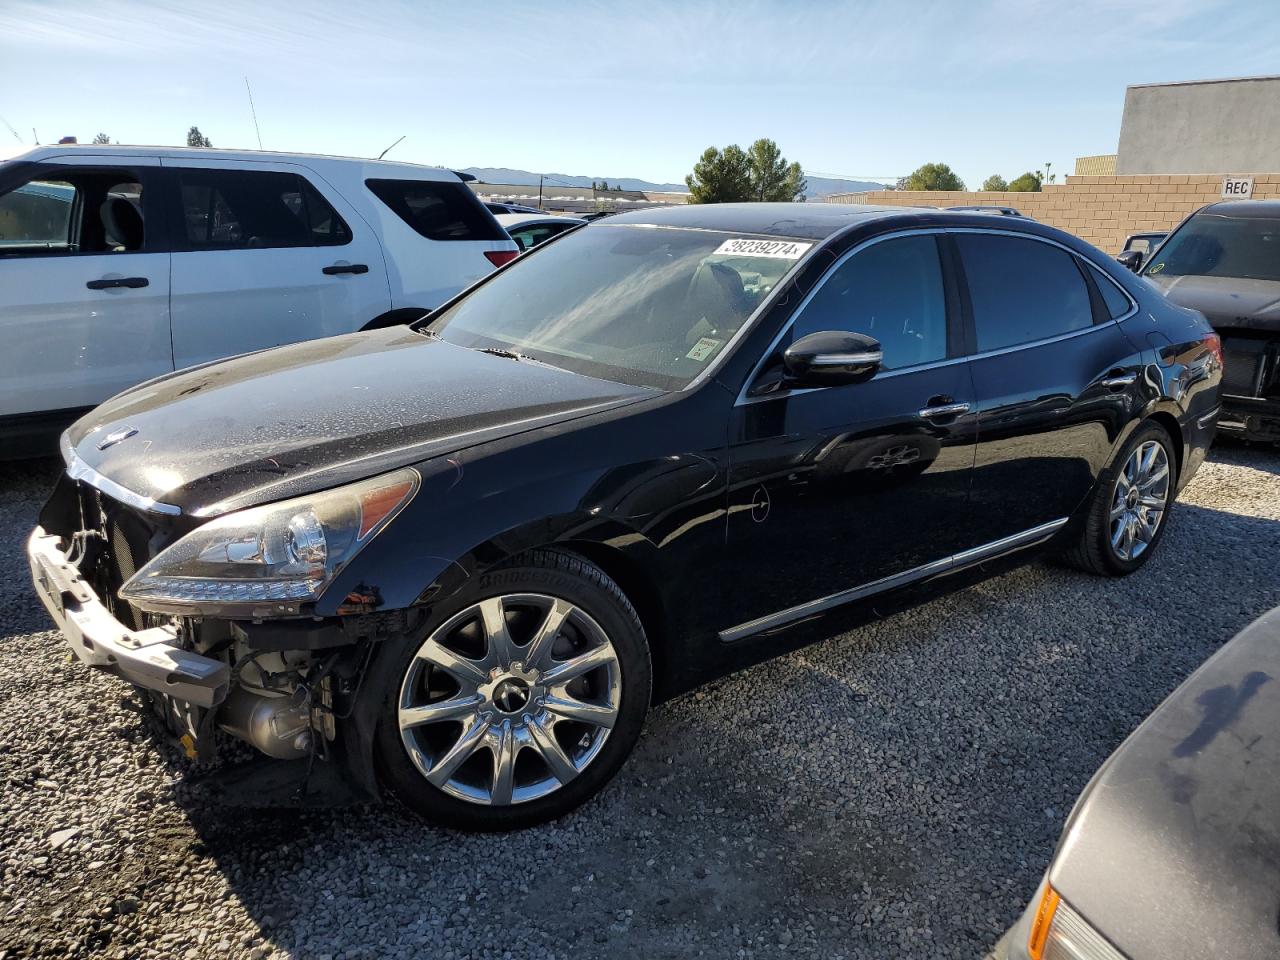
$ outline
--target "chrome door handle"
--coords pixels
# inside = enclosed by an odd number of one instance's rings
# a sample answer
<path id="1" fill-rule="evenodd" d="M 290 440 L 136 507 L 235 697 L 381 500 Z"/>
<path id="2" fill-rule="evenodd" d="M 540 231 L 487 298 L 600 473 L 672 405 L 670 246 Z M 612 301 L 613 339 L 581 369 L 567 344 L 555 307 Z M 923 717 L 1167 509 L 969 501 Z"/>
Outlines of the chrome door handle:
<path id="1" fill-rule="evenodd" d="M 1101 385 L 1111 390 L 1115 390 L 1132 385 L 1137 379 L 1137 372 L 1128 372 L 1128 373 L 1113 375 L 1105 377 L 1100 381 Z"/>
<path id="2" fill-rule="evenodd" d="M 920 418 L 929 419 L 960 415 L 969 411 L 970 403 L 953 403 L 923 408 L 919 412 Z"/>

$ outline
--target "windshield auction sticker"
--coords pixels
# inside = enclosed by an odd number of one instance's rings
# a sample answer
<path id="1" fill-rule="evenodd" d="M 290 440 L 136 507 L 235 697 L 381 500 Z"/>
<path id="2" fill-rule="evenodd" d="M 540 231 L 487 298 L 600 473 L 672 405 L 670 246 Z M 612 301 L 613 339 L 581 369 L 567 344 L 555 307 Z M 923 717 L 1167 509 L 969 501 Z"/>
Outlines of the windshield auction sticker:
<path id="1" fill-rule="evenodd" d="M 790 241 L 776 241 L 748 238 L 735 238 L 726 241 L 714 251 L 715 255 L 796 260 L 809 250 L 814 244 Z"/>

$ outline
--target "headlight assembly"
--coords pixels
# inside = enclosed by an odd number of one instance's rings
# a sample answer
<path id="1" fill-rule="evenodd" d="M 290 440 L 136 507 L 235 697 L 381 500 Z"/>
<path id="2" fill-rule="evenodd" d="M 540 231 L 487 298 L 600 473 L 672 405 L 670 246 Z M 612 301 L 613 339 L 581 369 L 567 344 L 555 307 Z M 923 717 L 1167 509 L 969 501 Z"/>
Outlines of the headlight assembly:
<path id="1" fill-rule="evenodd" d="M 123 585 L 119 595 L 142 609 L 164 612 L 201 612 L 248 616 L 296 612 L 299 603 L 315 601 L 353 557 L 412 499 L 421 482 L 415 469 L 406 469 L 317 494 L 222 515 L 193 531 L 157 555 Z"/>
<path id="2" fill-rule="evenodd" d="M 1053 888 L 1046 883 L 1034 920 L 1028 943 L 1028 953 L 1032 960 L 1125 960 L 1123 954 L 1114 947 L 1079 914 L 1066 903 Z"/>

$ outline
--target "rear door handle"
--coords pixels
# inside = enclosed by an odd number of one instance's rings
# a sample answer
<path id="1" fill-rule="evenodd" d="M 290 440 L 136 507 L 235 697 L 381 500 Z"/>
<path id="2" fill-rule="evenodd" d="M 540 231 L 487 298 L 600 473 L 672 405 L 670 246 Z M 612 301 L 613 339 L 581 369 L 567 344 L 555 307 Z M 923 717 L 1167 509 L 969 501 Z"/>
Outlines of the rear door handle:
<path id="1" fill-rule="evenodd" d="M 1116 373 L 1110 374 L 1100 380 L 1101 385 L 1111 390 L 1117 391 L 1133 384 L 1137 378 L 1137 372 L 1129 372 L 1125 373 Z"/>
<path id="2" fill-rule="evenodd" d="M 118 288 L 143 288 L 149 285 L 149 280 L 144 277 L 128 277 L 126 278 L 101 279 L 88 281 L 85 286 L 89 289 L 96 290 Z"/>
<path id="3" fill-rule="evenodd" d="M 322 268 L 322 272 L 326 275 L 355 274 L 364 274 L 368 272 L 369 268 L 366 264 L 335 264 Z"/>
<path id="4" fill-rule="evenodd" d="M 926 419 L 934 419 L 961 415 L 969 411 L 971 405 L 966 402 L 958 402 L 926 407 L 919 411 L 919 417 Z"/>

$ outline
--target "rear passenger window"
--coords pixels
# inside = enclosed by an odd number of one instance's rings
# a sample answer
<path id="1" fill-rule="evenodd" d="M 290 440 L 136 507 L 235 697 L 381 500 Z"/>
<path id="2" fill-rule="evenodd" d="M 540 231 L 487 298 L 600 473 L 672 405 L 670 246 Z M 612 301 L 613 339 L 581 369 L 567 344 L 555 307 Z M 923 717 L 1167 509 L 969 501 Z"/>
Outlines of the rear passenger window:
<path id="1" fill-rule="evenodd" d="M 972 306 L 978 353 L 1048 338 L 1089 327 L 1094 323 L 1087 285 L 1073 255 L 1051 244 L 1015 236 L 956 233 L 955 238 L 960 251 Z"/>
<path id="2" fill-rule="evenodd" d="M 179 185 L 185 249 L 245 249 L 340 245 L 350 242 L 351 234 L 348 226 L 334 209 L 304 177 L 291 173 L 264 171 L 197 169 L 175 170 Z"/>
<path id="3" fill-rule="evenodd" d="M 1108 314 L 1111 319 L 1117 319 L 1129 313 L 1133 308 L 1133 304 L 1125 293 L 1120 289 L 1118 285 L 1099 270 L 1095 270 L 1094 279 L 1103 299 Z"/>
<path id="4" fill-rule="evenodd" d="M 829 276 L 797 318 L 793 329 L 794 339 L 819 331 L 843 331 L 867 334 L 881 343 L 886 370 L 945 359 L 947 352 L 946 300 L 936 238 L 930 234 L 883 240 L 855 254 Z"/>
<path id="5" fill-rule="evenodd" d="M 509 238 L 468 186 L 461 182 L 371 179 L 365 183 L 375 196 L 421 236 L 436 241 L 503 241 Z"/>

